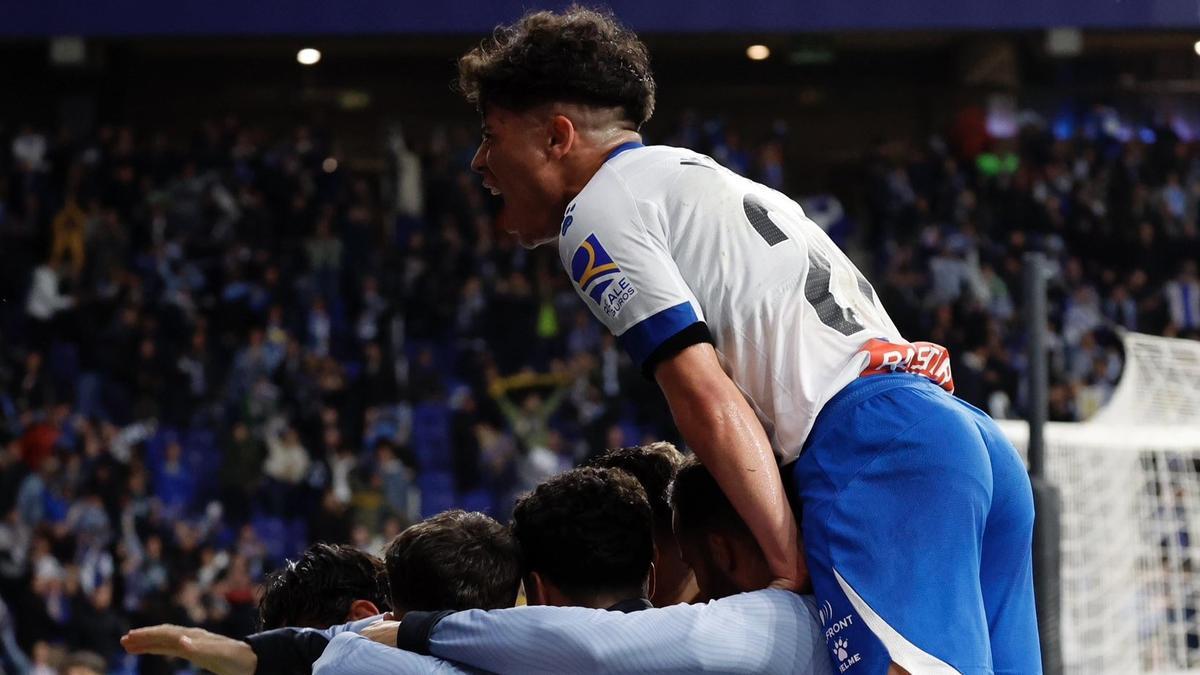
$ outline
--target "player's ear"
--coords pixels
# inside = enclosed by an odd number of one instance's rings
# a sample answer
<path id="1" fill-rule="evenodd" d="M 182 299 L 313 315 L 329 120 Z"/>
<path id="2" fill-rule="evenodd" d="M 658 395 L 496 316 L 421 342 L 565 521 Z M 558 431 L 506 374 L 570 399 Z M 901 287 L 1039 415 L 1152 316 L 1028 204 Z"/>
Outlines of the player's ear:
<path id="1" fill-rule="evenodd" d="M 546 582 L 538 572 L 532 570 L 524 581 L 527 605 L 544 605 L 548 604 Z"/>
<path id="2" fill-rule="evenodd" d="M 351 622 L 378 615 L 382 613 L 374 603 L 370 601 L 360 599 L 352 602 L 347 617 L 347 622 Z"/>
<path id="3" fill-rule="evenodd" d="M 717 532 L 711 532 L 706 535 L 706 545 L 708 549 L 709 557 L 715 567 L 727 575 L 732 574 L 736 565 L 732 544 L 727 537 Z"/>
<path id="4" fill-rule="evenodd" d="M 560 159 L 571 151 L 577 139 L 577 130 L 569 117 L 561 114 L 555 114 L 550 117 L 547 152 L 552 159 Z"/>

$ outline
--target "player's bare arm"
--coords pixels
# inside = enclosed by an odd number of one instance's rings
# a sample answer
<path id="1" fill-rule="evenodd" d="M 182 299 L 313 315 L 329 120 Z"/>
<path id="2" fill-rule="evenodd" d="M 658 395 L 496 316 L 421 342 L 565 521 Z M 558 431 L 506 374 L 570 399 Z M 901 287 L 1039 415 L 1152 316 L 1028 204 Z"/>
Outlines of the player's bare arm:
<path id="1" fill-rule="evenodd" d="M 795 518 L 786 498 L 775 459 L 764 429 L 740 391 L 719 365 L 714 348 L 706 342 L 690 346 L 657 366 L 655 376 L 667 399 L 678 428 L 691 448 L 712 473 L 739 513 L 747 523 L 766 556 L 775 579 L 773 587 L 798 590 L 807 581 L 807 571 L 799 549 Z"/>
<path id="2" fill-rule="evenodd" d="M 257 657 L 251 646 L 244 642 L 212 633 L 203 629 L 164 624 L 131 630 L 121 640 L 121 644 L 129 654 L 149 654 L 184 659 L 196 666 L 220 675 L 251 675 L 257 670 Z"/>

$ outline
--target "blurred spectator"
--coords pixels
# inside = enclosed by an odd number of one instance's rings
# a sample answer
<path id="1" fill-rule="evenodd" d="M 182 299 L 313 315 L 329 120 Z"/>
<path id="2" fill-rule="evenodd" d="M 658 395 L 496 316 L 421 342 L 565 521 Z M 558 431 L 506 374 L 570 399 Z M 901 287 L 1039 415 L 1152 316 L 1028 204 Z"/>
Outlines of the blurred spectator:
<path id="1" fill-rule="evenodd" d="M 337 296 L 339 277 L 342 265 L 343 243 L 332 234 L 332 216 L 327 214 L 318 219 L 315 234 L 306 243 L 309 265 L 315 276 L 317 287 L 327 299 Z"/>
<path id="2" fill-rule="evenodd" d="M 185 516 L 194 496 L 195 484 L 194 475 L 190 467 L 185 466 L 182 446 L 178 441 L 172 440 L 167 444 L 162 462 L 155 470 L 153 480 L 156 490 L 155 495 L 163 510 L 163 516 L 169 520 L 177 520 Z"/>
<path id="3" fill-rule="evenodd" d="M 79 278 L 83 271 L 85 262 L 85 253 L 84 242 L 87 217 L 72 195 L 63 207 L 55 216 L 52 222 L 52 238 L 50 258 L 50 264 L 61 269 L 69 269 L 72 278 Z"/>
<path id="4" fill-rule="evenodd" d="M 77 648 L 90 651 L 101 656 L 109 668 L 118 661 L 122 652 L 119 645 L 119 639 L 130 627 L 113 606 L 113 587 L 106 583 L 99 586 L 80 600 L 72 610 L 72 618 L 69 630 L 73 636 L 72 640 Z M 100 672 L 104 672 L 105 668 L 101 667 Z"/>
<path id="5" fill-rule="evenodd" d="M 1189 260 L 1183 263 L 1180 273 L 1166 285 L 1165 290 L 1169 309 L 1170 323 L 1167 329 L 1172 334 L 1194 335 L 1200 328 L 1200 283 L 1197 279 L 1197 261 Z"/>
<path id="6" fill-rule="evenodd" d="M 96 653 L 83 651 L 71 654 L 64 662 L 62 668 L 62 675 L 103 675 L 110 670 L 103 657 Z"/>
<path id="7" fill-rule="evenodd" d="M 311 461 L 308 452 L 301 444 L 298 432 L 285 424 L 280 420 L 269 425 L 266 435 L 267 456 L 263 466 L 263 473 L 270 481 L 274 512 L 281 515 L 289 512 L 294 505 L 294 498 L 297 494 L 300 483 L 306 478 Z M 343 503 L 349 500 L 338 497 Z"/>
<path id="8" fill-rule="evenodd" d="M 0 598 L 0 672 L 24 673 L 30 670 L 32 665 L 28 657 L 17 643 L 15 632 L 15 627 L 12 615 L 6 603 Z"/>
<path id="9" fill-rule="evenodd" d="M 33 646 L 32 662 L 29 671 L 29 675 L 58 675 L 57 669 L 51 665 L 54 658 L 50 645 L 43 641 L 38 641 Z"/>
<path id="10" fill-rule="evenodd" d="M 31 322 L 30 345 L 49 346 L 56 333 L 54 322 L 59 313 L 75 305 L 74 298 L 62 292 L 63 276 L 63 266 L 48 262 L 39 266 L 34 270 L 26 306 L 26 310 Z"/>
<path id="11" fill-rule="evenodd" d="M 44 161 L 47 151 L 47 142 L 44 136 L 34 130 L 32 126 L 25 124 L 13 140 L 11 146 L 12 157 L 19 172 L 27 172 L 41 171 L 44 167 Z"/>

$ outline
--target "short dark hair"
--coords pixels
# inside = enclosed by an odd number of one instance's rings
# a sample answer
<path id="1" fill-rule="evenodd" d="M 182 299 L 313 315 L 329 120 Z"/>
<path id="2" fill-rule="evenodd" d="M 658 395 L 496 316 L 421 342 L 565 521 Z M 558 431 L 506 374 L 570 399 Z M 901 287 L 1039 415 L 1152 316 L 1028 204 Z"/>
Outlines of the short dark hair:
<path id="1" fill-rule="evenodd" d="M 655 84 L 646 47 L 633 32 L 624 27 L 609 14 L 573 5 L 560 13 L 541 11 L 529 13 L 513 24 L 497 27 L 491 36 L 459 59 L 459 87 L 466 98 L 482 112 L 492 103 L 511 110 L 523 110 L 549 102 L 570 102 L 601 106 L 621 107 L 630 122 L 639 127 L 652 116 L 655 104 Z"/>
<path id="2" fill-rule="evenodd" d="M 652 510 L 656 530 L 664 528 L 667 534 L 671 534 L 672 522 L 672 511 L 669 500 L 670 486 L 685 457 L 673 444 L 663 441 L 643 445 L 611 449 L 589 461 L 587 465 L 622 470 L 634 477 L 644 488 Z"/>
<path id="3" fill-rule="evenodd" d="M 427 611 L 506 608 L 514 606 L 521 579 L 521 571 L 518 547 L 509 529 L 482 513 L 450 510 L 426 519 L 405 529 L 388 546 L 385 552 L 385 564 L 391 590 L 393 608 L 397 611 Z"/>
<path id="4" fill-rule="evenodd" d="M 620 470 L 592 467 L 584 467 L 562 473 L 542 483 L 531 493 L 519 499 L 514 508 L 512 529 L 520 545 L 526 573 L 536 571 L 568 594 L 575 595 L 625 591 L 640 587 L 647 578 L 654 553 L 651 509 L 644 490 L 632 476 Z"/>
<path id="5" fill-rule="evenodd" d="M 671 503 L 676 516 L 677 532 L 708 532 L 719 531 L 753 536 L 748 526 L 738 513 L 708 469 L 695 458 L 689 458 L 678 470 L 671 491 Z"/>
<path id="6" fill-rule="evenodd" d="M 390 608 L 386 574 L 381 560 L 351 546 L 319 543 L 309 547 L 296 562 L 290 560 L 267 577 L 259 604 L 260 621 L 264 630 L 288 626 L 324 628 L 345 622 L 352 604 L 357 600 L 368 600 L 383 612 Z"/>

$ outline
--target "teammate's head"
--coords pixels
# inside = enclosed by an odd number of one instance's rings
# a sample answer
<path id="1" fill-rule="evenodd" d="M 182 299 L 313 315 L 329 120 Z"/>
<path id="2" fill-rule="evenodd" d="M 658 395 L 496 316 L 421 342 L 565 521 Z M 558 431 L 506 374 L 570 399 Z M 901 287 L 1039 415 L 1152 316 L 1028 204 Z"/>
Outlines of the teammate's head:
<path id="1" fill-rule="evenodd" d="M 653 514 L 655 553 L 655 593 L 650 599 L 655 606 L 664 606 L 695 600 L 696 586 L 694 575 L 689 566 L 681 559 L 673 531 L 672 510 L 669 499 L 671 485 L 685 458 L 670 442 L 656 442 L 645 445 L 612 449 L 594 458 L 589 465 L 622 470 L 633 476 L 645 489 Z"/>
<path id="2" fill-rule="evenodd" d="M 322 628 L 379 614 L 390 607 L 387 580 L 383 563 L 377 558 L 350 546 L 323 544 L 314 544 L 296 561 L 287 561 L 284 566 L 268 575 L 259 605 L 260 619 L 264 630 L 288 626 Z"/>
<path id="3" fill-rule="evenodd" d="M 390 543 L 385 552 L 385 561 L 394 612 L 399 615 L 411 611 L 426 611 L 506 608 L 514 605 L 521 580 L 519 550 L 509 530 L 485 514 L 451 510 L 431 517 L 404 530 Z"/>
<path id="4" fill-rule="evenodd" d="M 710 473 L 701 463 L 693 459 L 687 461 L 678 471 L 672 490 L 671 500 L 673 505 L 675 530 L 681 556 L 693 568 L 702 598 L 714 599 L 767 587 L 773 580 L 766 558 L 751 532 Z"/>
<path id="5" fill-rule="evenodd" d="M 573 6 L 562 12 L 541 11 L 529 13 L 512 25 L 498 27 L 491 36 L 459 59 L 459 86 L 467 100 L 475 104 L 484 119 L 483 139 L 471 167 L 483 175 L 485 184 L 504 197 L 508 211 L 500 223 L 529 247 L 554 239 L 565 206 L 599 168 L 607 151 L 624 141 L 637 139 L 637 130 L 654 113 L 655 85 L 645 44 L 608 14 Z"/>
<path id="6" fill-rule="evenodd" d="M 534 491 L 518 500 L 514 509 L 512 529 L 520 545 L 525 569 L 526 594 L 531 604 L 605 607 L 623 600 L 649 596 L 653 586 L 653 542 L 651 509 L 642 486 L 627 473 L 613 469 L 586 467 L 565 472 L 542 483 Z"/>
<path id="7" fill-rule="evenodd" d="M 65 675 L 101 675 L 109 671 L 104 658 L 93 652 L 81 651 L 70 654 L 62 665 L 61 672 Z"/>

